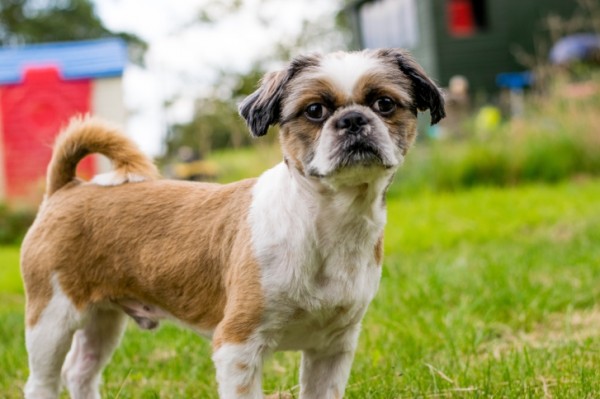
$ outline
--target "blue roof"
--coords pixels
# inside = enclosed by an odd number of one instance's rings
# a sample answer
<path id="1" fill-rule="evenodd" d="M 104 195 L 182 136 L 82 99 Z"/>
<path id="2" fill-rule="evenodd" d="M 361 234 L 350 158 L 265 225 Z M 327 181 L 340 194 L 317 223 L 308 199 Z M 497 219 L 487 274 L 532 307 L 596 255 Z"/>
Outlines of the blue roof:
<path id="1" fill-rule="evenodd" d="M 125 42 L 121 39 L 114 38 L 96 40 L 52 43 L 9 47 L 0 47 L 0 84 L 12 84 L 21 82 L 23 78 L 23 73 L 28 67 L 43 66 L 54 66 L 58 67 L 62 77 L 67 80 L 118 76 L 122 75 L 127 59 L 127 50 Z"/>

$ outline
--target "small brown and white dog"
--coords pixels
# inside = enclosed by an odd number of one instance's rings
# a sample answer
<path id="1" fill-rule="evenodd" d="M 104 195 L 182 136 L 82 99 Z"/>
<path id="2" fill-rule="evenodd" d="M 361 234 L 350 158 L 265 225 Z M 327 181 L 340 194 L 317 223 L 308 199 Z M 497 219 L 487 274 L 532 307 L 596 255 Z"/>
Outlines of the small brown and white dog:
<path id="1" fill-rule="evenodd" d="M 220 399 L 262 399 L 261 372 L 264 357 L 276 350 L 302 350 L 300 398 L 337 399 L 343 397 L 363 317 L 378 288 L 381 273 L 383 232 L 386 219 L 385 192 L 416 135 L 417 110 L 430 110 L 432 124 L 444 117 L 444 104 L 440 91 L 411 57 L 402 50 L 387 49 L 305 56 L 294 59 L 285 70 L 266 75 L 260 87 L 240 105 L 240 111 L 254 136 L 263 136 L 271 125 L 279 124 L 284 161 L 256 178 L 225 185 L 159 180 L 155 166 L 124 136 L 94 119 L 75 119 L 57 139 L 48 172 L 46 196 L 22 246 L 21 268 L 26 290 L 26 337 L 30 374 L 25 389 L 26 399 L 57 398 L 62 379 L 73 398 L 97 399 L 100 374 L 120 340 L 128 314 L 143 328 L 154 328 L 162 318 L 175 320 L 212 340 Z M 77 163 L 88 153 L 102 153 L 113 161 L 116 170 L 85 183 L 74 177 Z"/>

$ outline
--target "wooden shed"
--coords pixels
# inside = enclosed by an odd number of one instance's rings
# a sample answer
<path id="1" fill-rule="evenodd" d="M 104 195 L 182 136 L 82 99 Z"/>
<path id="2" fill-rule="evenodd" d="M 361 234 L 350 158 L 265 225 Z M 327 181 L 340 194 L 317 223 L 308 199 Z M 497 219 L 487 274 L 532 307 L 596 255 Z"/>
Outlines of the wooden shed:
<path id="1" fill-rule="evenodd" d="M 127 59 L 125 43 L 119 39 L 105 39 L 100 40 L 32 45 L 0 49 L 0 199 L 13 201 L 21 199 L 36 201 L 42 191 L 47 166 L 50 160 L 52 144 L 56 135 L 73 115 L 90 113 L 120 124 L 125 122 L 121 78 Z M 106 169 L 105 160 L 98 157 L 87 157 L 80 165 L 77 172 L 84 177 L 89 177 L 101 170 Z"/>
<path id="2" fill-rule="evenodd" d="M 526 68 L 516 60 L 515 53 L 518 49 L 531 55 L 535 54 L 535 39 L 549 38 L 544 26 L 544 18 L 551 14 L 570 18 L 577 6 L 577 0 L 359 0 L 351 6 L 355 23 L 355 31 L 358 44 L 361 48 L 400 47 L 409 49 L 423 66 L 442 86 L 446 86 L 451 76 L 462 75 L 466 77 L 474 91 L 493 92 L 496 87 L 496 77 L 499 73 L 521 71 Z"/>

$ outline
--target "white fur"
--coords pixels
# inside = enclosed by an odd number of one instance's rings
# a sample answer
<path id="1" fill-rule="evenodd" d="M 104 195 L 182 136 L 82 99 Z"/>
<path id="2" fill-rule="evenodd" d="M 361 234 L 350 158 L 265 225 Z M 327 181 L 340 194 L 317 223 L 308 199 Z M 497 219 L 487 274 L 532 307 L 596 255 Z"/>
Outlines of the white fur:
<path id="1" fill-rule="evenodd" d="M 120 171 L 112 171 L 108 172 L 94 176 L 90 181 L 90 183 L 99 185 L 104 186 L 114 186 L 123 184 L 129 182 L 133 183 L 136 182 L 141 182 L 147 180 L 147 178 L 133 173 L 124 173 Z"/>
<path id="2" fill-rule="evenodd" d="M 329 79 L 333 79 L 337 86 L 345 92 L 350 97 L 357 83 L 366 72 L 380 66 L 380 61 L 376 58 L 368 56 L 363 53 L 354 52 L 350 53 L 339 52 L 330 54 L 324 57 L 321 63 L 319 70 Z"/>
<path id="3" fill-rule="evenodd" d="M 332 151 L 331 151 L 334 145 L 334 135 L 338 134 L 337 130 L 330 127 L 329 129 L 324 127 L 323 131 L 318 140 L 313 158 L 308 166 L 311 169 L 323 176 L 325 176 L 331 173 L 333 168 Z"/>
<path id="4" fill-rule="evenodd" d="M 245 399 L 262 399 L 262 367 L 264 354 L 260 341 L 261 340 L 251 339 L 244 344 L 224 344 L 214 353 L 212 358 L 215 365 L 220 398 Z"/>
<path id="5" fill-rule="evenodd" d="M 47 306 L 42 312 L 38 321 L 35 326 L 26 330 L 26 345 L 29 356 L 29 366 L 30 374 L 24 390 L 25 398 L 30 399 L 52 399 L 58 397 L 60 386 L 60 372 L 66 354 L 71 344 L 72 335 L 82 321 L 82 316 L 76 309 L 60 288 L 57 277 L 53 276 L 52 283 L 53 295 Z"/>
<path id="6" fill-rule="evenodd" d="M 253 245 L 262 271 L 262 283 L 267 299 L 267 308 L 271 302 L 279 306 L 272 311 L 303 309 L 308 313 L 307 317 L 325 318 L 335 315 L 338 306 L 349 307 L 347 316 L 340 318 L 340 322 L 356 319 L 358 323 L 364 311 L 377 290 L 381 269 L 375 263 L 374 248 L 383 231 L 386 214 L 381 198 L 385 184 L 382 180 L 379 186 L 374 185 L 364 201 L 357 200 L 356 188 L 350 187 L 325 195 L 318 194 L 320 184 L 306 179 L 292 168 L 288 169 L 284 164 L 280 164 L 261 176 L 254 189 L 249 219 L 252 229 Z M 298 346 L 290 345 L 288 349 L 302 349 L 317 346 L 321 342 L 311 342 L 304 333 Z M 321 332 L 312 331 L 320 337 Z M 284 334 L 282 344 L 287 340 Z"/>
<path id="7" fill-rule="evenodd" d="M 344 338 L 339 340 L 339 344 L 330 347 L 325 350 L 308 350 L 303 352 L 300 374 L 300 382 L 301 388 L 300 395 L 302 399 L 337 399 L 342 397 L 344 392 L 349 375 L 360 330 L 357 325 L 357 327 L 346 330 L 343 336 Z"/>
<path id="8" fill-rule="evenodd" d="M 100 399 L 99 388 L 101 370 L 109 359 L 120 340 L 125 324 L 125 318 L 122 312 L 111 307 L 90 309 L 80 313 L 61 290 L 57 275 L 52 276 L 53 295 L 34 327 L 26 329 L 26 344 L 29 355 L 29 364 L 30 374 L 24 392 L 26 399 L 51 399 L 58 398 L 62 371 L 62 378 L 72 397 L 76 399 Z"/>
<path id="9" fill-rule="evenodd" d="M 99 388 L 102 370 L 119 343 L 126 324 L 126 317 L 120 310 L 109 308 L 98 308 L 92 310 L 84 327 L 76 332 L 73 338 L 72 344 L 62 369 L 63 380 L 70 393 L 72 398 L 83 399 L 100 399 Z"/>
<path id="10" fill-rule="evenodd" d="M 262 175 L 255 186 L 249 216 L 255 253 L 261 266 L 262 284 L 266 299 L 265 319 L 260 328 L 265 346 L 278 350 L 304 350 L 301 385 L 302 398 L 336 398 L 342 396 L 349 373 L 362 318 L 378 287 L 381 270 L 375 259 L 374 248 L 383 231 L 386 215 L 381 198 L 392 173 L 379 167 L 376 172 L 366 170 L 372 183 L 366 193 L 352 184 L 338 185 L 334 177 L 328 182 L 307 179 L 293 168 L 288 168 L 282 163 Z"/>

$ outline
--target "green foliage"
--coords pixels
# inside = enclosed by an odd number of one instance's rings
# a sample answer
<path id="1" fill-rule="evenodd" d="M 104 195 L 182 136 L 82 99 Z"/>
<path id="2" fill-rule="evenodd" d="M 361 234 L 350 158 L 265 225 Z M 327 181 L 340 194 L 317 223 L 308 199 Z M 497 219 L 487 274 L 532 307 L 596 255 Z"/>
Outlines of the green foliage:
<path id="1" fill-rule="evenodd" d="M 196 99 L 194 116 L 190 122 L 172 126 L 166 140 L 166 152 L 163 161 L 181 161 L 178 157 L 178 152 L 181 147 L 187 147 L 202 158 L 214 151 L 226 148 L 237 148 L 249 146 L 253 140 L 244 121 L 238 113 L 238 103 L 257 88 L 259 81 L 263 74 L 263 70 L 261 64 L 256 64 L 249 73 L 243 74 L 222 71 L 218 82 L 215 86 L 215 92 L 212 96 Z M 217 88 L 226 92 L 218 95 Z"/>
<path id="2" fill-rule="evenodd" d="M 544 99 L 531 100 L 527 115 L 506 122 L 494 131 L 483 134 L 471 128 L 467 137 L 455 140 L 437 140 L 419 141 L 407 156 L 406 163 L 400 171 L 391 189 L 392 193 L 412 192 L 424 190 L 441 191 L 456 190 L 480 186 L 509 186 L 531 182 L 544 182 L 551 183 L 584 176 L 600 176 L 600 136 L 597 132 L 600 116 L 597 111 L 600 106 L 600 93 L 581 99 L 564 99 L 559 92 L 562 85 Z"/>
<path id="3" fill-rule="evenodd" d="M 177 155 L 178 149 L 184 146 L 191 148 L 194 152 L 203 156 L 216 149 L 227 148 L 238 148 L 242 146 L 247 146 L 250 142 L 251 138 L 243 121 L 239 116 L 235 107 L 230 101 L 223 100 L 216 98 L 197 100 L 196 104 L 197 110 L 191 122 L 172 126 L 167 139 L 167 156 L 173 157 Z"/>
<path id="4" fill-rule="evenodd" d="M 19 262 L 19 248 L 16 246 L 0 246 L 0 265 L 3 265 L 0 268 L 0 293 L 17 294 L 23 294 L 23 289 L 20 274 L 18 266 Z"/>
<path id="5" fill-rule="evenodd" d="M 246 178 L 256 177 L 269 168 L 273 166 L 282 160 L 282 156 L 278 146 L 267 141 L 262 141 L 254 146 L 233 151 L 217 151 L 210 155 L 209 159 L 213 162 L 219 165 L 219 182 L 226 183 L 232 182 Z M 257 139 L 262 140 L 263 138 Z"/>
<path id="6" fill-rule="evenodd" d="M 600 359 L 597 355 L 600 287 L 600 211 L 598 207 L 600 180 L 554 185 L 528 185 L 504 189 L 480 187 L 472 190 L 389 198 L 385 243 L 385 256 L 380 289 L 366 316 L 346 395 L 350 399 L 451 397 L 462 398 L 530 398 L 551 397 L 573 399 L 596 397 L 600 389 Z M 104 374 L 102 397 L 135 398 L 216 398 L 216 382 L 210 356 L 210 344 L 193 333 L 168 323 L 153 333 L 142 331 L 131 322 L 122 343 Z M 0 287 L 0 391 L 6 399 L 22 398 L 21 388 L 28 372 L 23 335 L 23 299 L 20 294 L 16 248 L 0 248 L 0 266 L 11 273 L 0 273 L 0 282 L 13 281 Z M 299 353 L 278 353 L 265 364 L 265 390 L 270 393 L 280 390 L 294 393 L 298 398 L 298 374 L 300 359 Z"/>
<path id="7" fill-rule="evenodd" d="M 142 64 L 142 57 L 148 45 L 136 35 L 123 32 L 113 32 L 106 28 L 96 14 L 92 0 L 50 0 L 46 1 L 22 0 L 3 0 L 0 4 L 0 45 L 17 45 L 35 43 L 65 41 L 103 38 L 108 37 L 120 37 L 128 42 L 133 60 Z"/>
<path id="8" fill-rule="evenodd" d="M 35 211 L 29 208 L 18 209 L 14 209 L 4 204 L 0 204 L 0 244 L 16 244 L 21 242 L 27 230 L 32 223 L 35 217 Z"/>
<path id="9" fill-rule="evenodd" d="M 591 148 L 589 142 L 576 134 L 531 134 L 519 141 L 513 139 L 504 131 L 503 136 L 483 141 L 476 139 L 471 141 L 459 143 L 445 142 L 432 144 L 430 148 L 420 150 L 432 152 L 429 156 L 434 167 L 428 170 L 431 176 L 420 176 L 423 181 L 428 180 L 432 182 L 432 188 L 436 190 L 454 190 L 482 185 L 505 186 L 535 181 L 544 182 L 555 182 L 580 175 L 600 175 L 600 164 L 597 160 L 597 149 Z M 399 173 L 417 173 L 425 171 L 411 171 L 410 158 L 407 167 Z M 416 151 L 414 157 L 424 156 Z"/>

